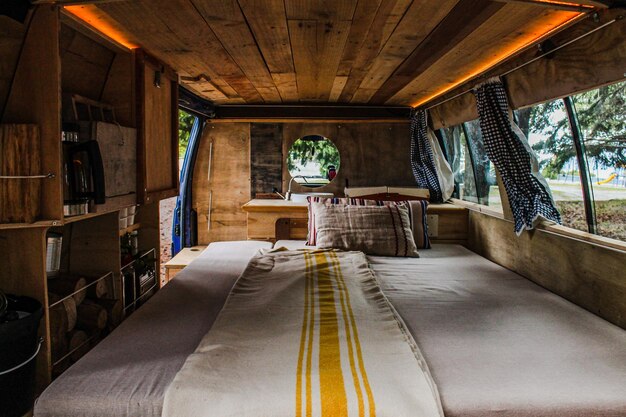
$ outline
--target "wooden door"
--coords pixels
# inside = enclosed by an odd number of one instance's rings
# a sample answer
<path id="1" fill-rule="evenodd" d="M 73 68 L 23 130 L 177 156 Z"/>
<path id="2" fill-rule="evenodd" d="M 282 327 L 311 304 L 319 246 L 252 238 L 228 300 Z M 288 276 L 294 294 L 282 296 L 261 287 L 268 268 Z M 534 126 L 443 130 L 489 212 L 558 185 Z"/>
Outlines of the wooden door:
<path id="1" fill-rule="evenodd" d="M 173 70 L 141 51 L 136 51 L 136 61 L 138 109 L 138 175 L 138 200 L 142 203 L 149 203 L 178 195 L 179 186 L 178 145 L 178 77 Z"/>
<path id="2" fill-rule="evenodd" d="M 250 200 L 250 123 L 220 123 L 206 126 L 201 142 L 194 172 L 193 197 L 193 206 L 197 213 L 198 237 L 198 244 L 207 244 L 214 241 L 222 241 L 245 240 L 247 236 L 247 216 L 241 207 Z"/>

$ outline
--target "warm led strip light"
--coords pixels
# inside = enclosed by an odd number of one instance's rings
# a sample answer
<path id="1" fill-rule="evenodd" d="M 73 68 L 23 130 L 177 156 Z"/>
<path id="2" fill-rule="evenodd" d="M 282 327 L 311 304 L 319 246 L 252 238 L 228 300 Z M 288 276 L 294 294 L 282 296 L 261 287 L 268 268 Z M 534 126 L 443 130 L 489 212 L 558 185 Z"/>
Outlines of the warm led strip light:
<path id="1" fill-rule="evenodd" d="M 558 23 L 550 30 L 538 36 L 533 36 L 532 39 L 526 38 L 520 40 L 504 51 L 498 54 L 492 59 L 486 62 L 476 69 L 467 75 L 451 84 L 439 90 L 427 97 L 417 102 L 411 104 L 412 107 L 418 107 L 450 91 L 469 80 L 476 77 L 501 63 L 510 57 L 530 46 L 547 37 L 558 30 L 584 15 L 586 13 L 577 13 L 576 15 Z M 569 11 L 568 15 L 572 15 Z"/>
<path id="2" fill-rule="evenodd" d="M 104 19 L 101 12 L 96 12 L 95 6 L 83 5 L 78 6 L 66 6 L 63 8 L 77 18 L 83 21 L 96 30 L 116 42 L 129 49 L 135 49 L 139 47 L 136 43 L 128 39 L 128 37 L 118 29 Z"/>

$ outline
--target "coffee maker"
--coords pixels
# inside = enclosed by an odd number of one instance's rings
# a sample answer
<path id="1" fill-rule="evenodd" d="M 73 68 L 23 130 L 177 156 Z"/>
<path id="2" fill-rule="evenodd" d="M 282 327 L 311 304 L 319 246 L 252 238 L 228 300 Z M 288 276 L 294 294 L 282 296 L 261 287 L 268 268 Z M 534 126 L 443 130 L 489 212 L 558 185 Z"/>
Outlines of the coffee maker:
<path id="1" fill-rule="evenodd" d="M 62 141 L 64 160 L 63 170 L 64 178 L 63 186 L 64 206 L 64 216 L 72 216 L 85 214 L 89 212 L 89 204 L 92 199 L 95 204 L 105 204 L 105 186 L 103 162 L 98 144 L 96 140 L 79 141 L 78 128 L 70 124 L 64 124 L 64 129 L 62 133 Z"/>

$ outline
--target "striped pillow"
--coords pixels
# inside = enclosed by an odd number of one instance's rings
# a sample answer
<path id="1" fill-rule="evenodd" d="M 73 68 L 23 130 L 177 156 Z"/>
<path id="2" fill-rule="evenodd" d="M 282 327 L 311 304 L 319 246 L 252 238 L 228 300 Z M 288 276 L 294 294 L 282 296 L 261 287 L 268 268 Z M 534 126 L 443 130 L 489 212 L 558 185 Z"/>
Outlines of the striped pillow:
<path id="1" fill-rule="evenodd" d="M 419 257 L 409 222 L 409 209 L 407 204 L 394 204 L 379 206 L 329 205 L 322 203 L 312 203 L 312 208 L 317 221 L 317 246 L 322 249 L 330 248 L 351 251 L 361 251 L 367 254 L 384 256 Z"/>
<path id="2" fill-rule="evenodd" d="M 334 205 L 347 206 L 345 205 L 360 206 L 382 206 L 402 204 L 408 204 L 409 208 L 410 226 L 417 249 L 431 249 L 430 241 L 428 236 L 427 219 L 426 215 L 428 203 L 426 200 L 392 201 L 375 200 L 356 198 L 332 198 L 308 197 L 308 228 L 307 245 L 316 246 L 317 231 L 315 214 L 311 207 L 312 203 L 322 203 L 327 206 Z"/>

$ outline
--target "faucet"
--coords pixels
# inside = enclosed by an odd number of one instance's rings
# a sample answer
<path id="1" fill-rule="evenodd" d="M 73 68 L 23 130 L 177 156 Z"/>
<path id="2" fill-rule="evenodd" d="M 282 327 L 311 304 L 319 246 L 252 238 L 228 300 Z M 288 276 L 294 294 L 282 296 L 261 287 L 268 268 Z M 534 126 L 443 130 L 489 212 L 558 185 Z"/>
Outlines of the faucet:
<path id="1" fill-rule="evenodd" d="M 293 180 L 297 178 L 301 178 L 304 179 L 305 183 L 308 183 L 308 181 L 306 177 L 302 175 L 297 175 L 292 177 L 289 183 L 288 190 L 285 196 L 285 200 L 290 201 L 291 201 L 292 191 L 291 193 L 291 188 Z"/>

